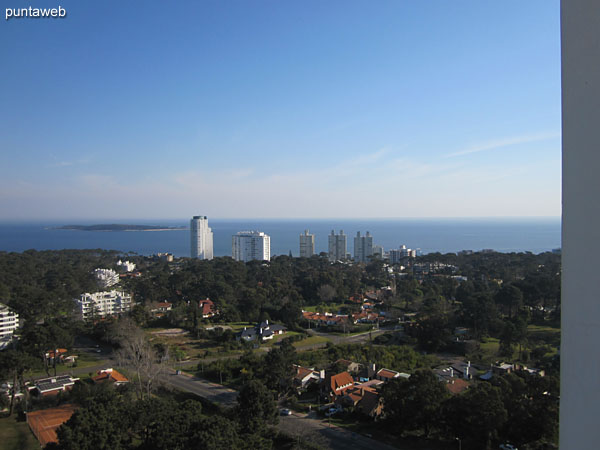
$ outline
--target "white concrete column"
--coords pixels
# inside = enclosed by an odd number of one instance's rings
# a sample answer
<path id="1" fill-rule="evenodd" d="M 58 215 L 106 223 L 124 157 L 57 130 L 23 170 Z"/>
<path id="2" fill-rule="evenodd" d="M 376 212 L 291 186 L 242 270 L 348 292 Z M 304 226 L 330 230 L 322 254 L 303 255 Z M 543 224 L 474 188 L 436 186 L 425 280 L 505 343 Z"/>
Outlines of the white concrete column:
<path id="1" fill-rule="evenodd" d="M 562 182 L 563 204 L 562 239 L 562 315 L 560 449 L 565 450 L 600 449 L 600 181 L 600 0 L 563 0 L 561 6 L 563 175 Z"/>

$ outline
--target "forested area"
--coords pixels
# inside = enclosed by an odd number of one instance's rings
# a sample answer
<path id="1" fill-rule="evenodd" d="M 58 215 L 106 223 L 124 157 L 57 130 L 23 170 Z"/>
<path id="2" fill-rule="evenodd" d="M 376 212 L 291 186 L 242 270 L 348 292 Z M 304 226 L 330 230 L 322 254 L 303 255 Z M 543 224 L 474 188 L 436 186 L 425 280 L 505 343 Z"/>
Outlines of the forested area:
<path id="1" fill-rule="evenodd" d="M 84 407 L 61 432 L 61 448 L 85 448 L 86 430 L 94 424 L 103 434 L 97 438 L 113 448 L 172 448 L 203 445 L 226 445 L 232 448 L 271 448 L 274 437 L 267 430 L 273 411 L 258 415 L 235 413 L 204 413 L 199 406 L 156 397 L 163 362 L 175 359 L 174 349 L 155 342 L 151 344 L 138 327 L 179 327 L 198 337 L 207 337 L 240 352 L 240 357 L 197 364 L 200 376 L 245 389 L 251 385 L 255 396 L 271 400 L 294 397 L 292 364 L 325 369 L 340 358 L 414 374 L 408 382 L 391 382 L 384 390 L 385 415 L 381 426 L 391 426 L 400 435 L 416 435 L 441 439 L 462 439 L 474 449 L 501 438 L 519 442 L 552 442 L 556 437 L 558 414 L 559 335 L 554 332 L 560 324 L 560 255 L 521 253 L 428 254 L 392 267 L 377 258 L 366 264 L 330 263 L 326 257 L 298 258 L 279 256 L 268 262 L 241 263 L 225 257 L 207 261 L 180 259 L 170 263 L 147 257 L 102 250 L 29 251 L 20 253 L 0 252 L 0 300 L 20 315 L 19 339 L 14 348 L 0 352 L 0 376 L 21 385 L 29 372 L 42 370 L 49 375 L 56 372 L 56 362 L 45 357 L 48 349 L 71 347 L 77 336 L 91 336 L 109 344 L 124 366 L 132 368 L 131 354 L 142 352 L 147 356 L 147 367 L 128 393 L 89 392 L 87 400 L 80 398 Z M 368 344 L 328 344 L 326 348 L 299 352 L 292 346 L 293 340 L 306 338 L 309 325 L 300 312 L 307 308 L 347 315 L 357 312 L 362 306 L 349 298 L 377 292 L 377 306 L 389 331 L 368 340 Z M 544 379 L 514 375 L 475 385 L 457 398 L 439 390 L 424 373 L 439 363 L 436 354 L 458 355 L 483 365 L 502 359 L 543 369 L 548 376 Z M 91 272 L 97 268 L 116 268 L 117 259 L 135 261 L 140 277 L 124 276 L 117 287 L 132 293 L 136 304 L 127 319 L 84 322 L 76 318 L 74 299 L 84 292 L 99 291 Z M 231 329 L 204 330 L 210 326 L 241 321 L 256 322 L 269 319 L 298 332 L 263 354 L 248 344 L 237 342 Z M 136 422 L 93 421 L 98 414 L 136 416 L 139 409 L 149 411 Z M 210 297 L 220 314 L 202 319 L 197 301 Z M 157 302 L 172 302 L 173 308 L 159 318 L 149 312 Z M 178 445 L 168 440 L 173 425 L 182 435 Z M 201 434 L 197 428 L 227 428 L 227 432 Z M 171 411 L 172 425 L 161 423 L 161 411 Z M 466 337 L 457 338 L 456 329 L 464 330 Z M 339 329 L 321 329 L 325 334 Z"/>

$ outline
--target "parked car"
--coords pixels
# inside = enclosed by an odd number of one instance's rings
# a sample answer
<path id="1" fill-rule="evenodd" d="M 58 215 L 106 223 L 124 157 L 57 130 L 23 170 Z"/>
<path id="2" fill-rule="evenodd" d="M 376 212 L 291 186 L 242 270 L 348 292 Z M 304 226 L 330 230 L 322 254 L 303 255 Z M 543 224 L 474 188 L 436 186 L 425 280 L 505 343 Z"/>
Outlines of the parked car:
<path id="1" fill-rule="evenodd" d="M 280 410 L 280 414 L 283 416 L 288 416 L 292 414 L 292 411 L 286 408 Z"/>
<path id="2" fill-rule="evenodd" d="M 329 409 L 325 414 L 326 417 L 329 417 L 341 411 L 342 410 L 341 407 L 333 407 Z"/>
<path id="3" fill-rule="evenodd" d="M 499 449 L 502 450 L 518 450 L 518 448 L 511 444 L 507 443 L 503 444 L 500 444 Z"/>

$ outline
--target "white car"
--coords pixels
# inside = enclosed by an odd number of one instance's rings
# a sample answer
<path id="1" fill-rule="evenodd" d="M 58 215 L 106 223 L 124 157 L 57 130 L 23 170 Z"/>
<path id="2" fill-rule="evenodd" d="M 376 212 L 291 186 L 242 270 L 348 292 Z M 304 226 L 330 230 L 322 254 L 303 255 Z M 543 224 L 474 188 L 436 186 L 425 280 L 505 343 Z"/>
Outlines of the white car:
<path id="1" fill-rule="evenodd" d="M 504 444 L 500 444 L 499 449 L 502 450 L 517 450 L 519 449 L 511 444 L 506 443 Z"/>

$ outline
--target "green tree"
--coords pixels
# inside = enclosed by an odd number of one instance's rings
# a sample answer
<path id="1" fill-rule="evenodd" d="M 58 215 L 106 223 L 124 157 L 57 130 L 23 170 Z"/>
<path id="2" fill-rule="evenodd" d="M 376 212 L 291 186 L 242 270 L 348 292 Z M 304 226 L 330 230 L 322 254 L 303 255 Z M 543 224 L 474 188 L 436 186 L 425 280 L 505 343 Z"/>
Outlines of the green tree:
<path id="1" fill-rule="evenodd" d="M 449 428 L 451 434 L 461 439 L 473 442 L 480 448 L 484 446 L 489 450 L 493 439 L 495 439 L 507 420 L 508 415 L 502 400 L 501 390 L 488 383 L 480 383 L 471 388 L 464 393 L 450 398 L 444 405 L 443 411 L 444 419 Z"/>
<path id="2" fill-rule="evenodd" d="M 266 429 L 266 424 L 276 424 L 278 420 L 277 409 L 273 393 L 262 382 L 255 380 L 251 380 L 243 386 L 238 395 L 237 402 L 236 415 L 241 428 L 242 433 L 251 434 L 257 433 L 262 435 Z"/>
<path id="3" fill-rule="evenodd" d="M 57 430 L 59 442 L 58 448 L 65 450 L 125 450 L 131 446 L 131 437 L 128 432 L 131 416 L 127 408 L 126 403 L 121 401 L 113 391 L 108 389 L 101 391 L 84 407 L 77 410 L 70 419 Z"/>
<path id="4" fill-rule="evenodd" d="M 521 290 L 514 284 L 509 284 L 502 287 L 498 292 L 495 297 L 496 303 L 504 307 L 504 309 L 508 311 L 508 317 L 511 318 L 513 317 L 513 312 L 516 312 L 522 306 L 523 302 L 523 294 Z"/>
<path id="5" fill-rule="evenodd" d="M 391 429 L 401 431 L 423 431 L 427 437 L 432 429 L 439 426 L 441 417 L 440 413 L 441 405 L 450 395 L 443 383 L 439 381 L 434 373 L 430 370 L 421 369 L 416 371 L 408 380 L 393 380 L 385 384 L 383 388 L 383 395 L 385 415 L 385 419 L 389 422 Z"/>

